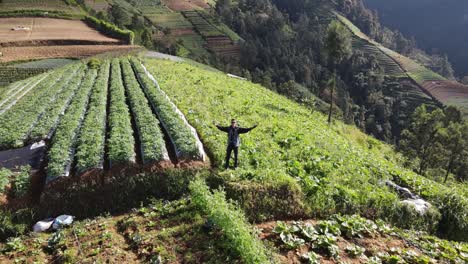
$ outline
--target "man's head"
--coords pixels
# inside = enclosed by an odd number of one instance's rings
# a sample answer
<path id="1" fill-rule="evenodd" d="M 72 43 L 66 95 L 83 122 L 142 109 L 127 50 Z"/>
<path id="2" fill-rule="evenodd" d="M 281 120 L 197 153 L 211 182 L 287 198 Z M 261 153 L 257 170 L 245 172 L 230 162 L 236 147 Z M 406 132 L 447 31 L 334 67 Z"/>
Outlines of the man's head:
<path id="1" fill-rule="evenodd" d="M 232 119 L 231 122 L 231 127 L 237 127 L 237 121 L 234 119 Z"/>

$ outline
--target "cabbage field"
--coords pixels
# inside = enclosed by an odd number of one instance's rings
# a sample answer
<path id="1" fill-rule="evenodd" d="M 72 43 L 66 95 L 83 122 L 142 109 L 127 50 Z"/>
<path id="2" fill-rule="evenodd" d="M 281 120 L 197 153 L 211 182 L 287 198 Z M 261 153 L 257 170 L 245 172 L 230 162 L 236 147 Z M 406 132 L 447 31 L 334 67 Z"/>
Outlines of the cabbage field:
<path id="1" fill-rule="evenodd" d="M 99 65 L 83 62 L 71 64 L 52 72 L 46 73 L 12 84 L 4 90 L 0 96 L 0 149 L 5 150 L 22 147 L 44 139 L 48 143 L 46 173 L 46 183 L 63 178 L 75 178 L 86 172 L 93 171 L 103 172 L 106 167 L 131 165 L 135 166 L 144 165 L 156 166 L 161 163 L 172 166 L 182 162 L 206 161 L 205 153 L 196 133 L 181 113 L 159 87 L 155 78 L 146 72 L 138 59 L 124 58 L 100 61 Z M 174 158 L 169 157 L 173 151 Z"/>

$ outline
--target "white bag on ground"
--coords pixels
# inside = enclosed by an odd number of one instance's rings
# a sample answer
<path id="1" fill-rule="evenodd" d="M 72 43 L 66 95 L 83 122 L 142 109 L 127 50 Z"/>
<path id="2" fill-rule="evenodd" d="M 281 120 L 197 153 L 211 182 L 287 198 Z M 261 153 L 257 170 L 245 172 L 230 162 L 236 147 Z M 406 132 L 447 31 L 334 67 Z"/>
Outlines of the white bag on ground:
<path id="1" fill-rule="evenodd" d="M 67 215 L 61 215 L 56 218 L 55 219 L 52 225 L 52 228 L 55 230 L 62 228 L 63 226 L 67 226 L 72 224 L 73 220 L 73 216 Z"/>
<path id="2" fill-rule="evenodd" d="M 52 225 L 55 219 L 53 218 L 49 218 L 41 221 L 38 221 L 33 227 L 33 231 L 36 232 L 44 232 L 48 230 Z"/>

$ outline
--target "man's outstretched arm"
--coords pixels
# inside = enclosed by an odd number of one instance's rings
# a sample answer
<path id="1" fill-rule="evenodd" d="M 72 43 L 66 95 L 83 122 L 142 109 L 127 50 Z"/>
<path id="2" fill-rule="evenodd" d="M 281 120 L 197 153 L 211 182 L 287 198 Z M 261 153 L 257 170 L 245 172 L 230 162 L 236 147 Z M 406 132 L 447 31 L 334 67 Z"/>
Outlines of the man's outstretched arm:
<path id="1" fill-rule="evenodd" d="M 241 134 L 247 133 L 249 132 L 257 127 L 259 125 L 254 125 L 253 127 L 247 128 L 239 128 L 238 130 L 240 135 Z"/>
<path id="2" fill-rule="evenodd" d="M 225 132 L 229 132 L 229 127 L 224 127 L 219 125 L 215 123 L 213 123 L 215 127 L 216 127 L 221 131 Z"/>

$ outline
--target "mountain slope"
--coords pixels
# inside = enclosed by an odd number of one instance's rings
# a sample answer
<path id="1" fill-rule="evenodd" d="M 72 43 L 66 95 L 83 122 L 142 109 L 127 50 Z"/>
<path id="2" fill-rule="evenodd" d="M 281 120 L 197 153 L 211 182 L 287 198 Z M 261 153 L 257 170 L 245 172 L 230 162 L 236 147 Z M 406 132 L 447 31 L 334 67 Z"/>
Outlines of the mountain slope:
<path id="1" fill-rule="evenodd" d="M 418 233 L 400 232 L 395 235 L 380 222 L 376 224 L 348 215 L 359 214 L 371 219 L 380 219 L 400 227 L 426 231 L 456 240 L 465 241 L 468 233 L 467 219 L 468 201 L 462 189 L 445 187 L 401 167 L 398 156 L 391 147 L 363 134 L 356 128 L 337 121 L 330 127 L 326 122 L 326 117 L 259 85 L 187 63 L 147 58 L 141 58 L 148 71 L 156 78 L 161 88 L 185 115 L 188 121 L 197 131 L 214 167 L 208 170 L 166 169 L 136 174 L 135 170 L 110 171 L 97 181 L 88 183 L 86 175 L 81 176 L 83 181 L 62 184 L 62 190 L 51 188 L 46 190 L 38 207 L 27 207 L 14 213 L 13 223 L 27 219 L 21 212 L 30 210 L 35 218 L 53 216 L 65 212 L 83 219 L 108 212 L 121 215 L 80 222 L 70 228 L 52 235 L 40 235 L 38 239 L 25 237 L 15 238 L 2 245 L 2 260 L 7 261 L 14 258 L 35 258 L 39 261 L 68 260 L 81 256 L 91 260 L 118 258 L 125 261 L 149 261 L 163 258 L 171 262 L 220 262 L 236 263 L 239 259 L 249 263 L 260 263 L 246 260 L 258 258 L 264 260 L 291 247 L 299 247 L 302 235 L 286 226 L 299 224 L 304 229 L 307 223 L 312 223 L 317 233 L 304 243 L 304 251 L 320 253 L 325 260 L 335 262 L 337 254 L 344 258 L 352 258 L 347 247 L 360 240 L 367 252 L 366 257 L 393 258 L 432 258 L 444 261 L 448 259 L 462 263 L 467 244 L 441 241 L 441 246 L 431 250 L 429 241 L 440 241 Z M 258 128 L 243 136 L 240 154 L 241 167 L 237 170 L 218 170 L 224 160 L 226 135 L 213 126 L 212 121 L 223 123 L 237 117 L 243 127 L 258 123 Z M 387 179 L 407 188 L 433 204 L 425 214 L 421 214 L 393 189 L 386 185 Z M 135 213 L 129 212 L 131 208 L 155 198 L 177 200 L 171 203 L 158 202 Z M 264 223 L 257 227 L 263 228 L 261 245 L 252 229 L 251 222 Z M 226 194 L 211 191 L 198 180 L 192 183 L 197 177 L 204 178 L 212 189 L 224 188 Z M 267 222 L 284 219 L 310 219 L 315 220 L 284 224 Z M 256 255 L 244 245 L 255 245 L 265 253 Z M 243 212 L 226 203 L 225 197 L 236 201 Z M 390 240 L 403 249 L 399 251 L 383 245 Z M 122 59 L 122 68 L 124 73 L 131 69 L 126 59 Z M 369 241 L 380 241 L 382 246 L 375 250 Z M 2 230 L 9 230 L 11 223 L 3 219 Z M 443 247 L 459 247 L 458 252 L 451 252 Z M 123 81 L 126 88 L 130 83 L 127 75 Z M 272 227 L 278 227 L 279 234 L 272 234 Z M 416 256 L 406 255 L 408 250 L 415 251 Z M 180 199 L 190 193 L 190 200 Z M 338 213 L 347 217 L 331 217 Z M 75 111 L 81 111 L 74 103 Z M 316 221 L 327 218 L 332 221 Z"/>
<path id="2" fill-rule="evenodd" d="M 454 65 L 458 75 L 463 76 L 468 75 L 468 59 L 465 48 L 468 43 L 468 35 L 465 30 L 468 23 L 467 17 L 468 11 L 468 5 L 465 1 L 453 0 L 446 1 L 422 0 L 418 0 L 409 2 L 402 0 L 387 1 L 383 0 L 365 0 L 366 5 L 370 8 L 377 10 L 381 19 L 383 24 L 399 30 L 408 36 L 414 36 L 421 47 L 428 51 L 435 50 L 441 53 L 448 54 L 450 60 Z"/>
<path id="3" fill-rule="evenodd" d="M 459 107 L 466 118 L 468 115 L 468 86 L 463 85 L 455 81 L 451 81 L 423 66 L 411 59 L 383 46 L 370 38 L 366 35 L 350 21 L 340 14 L 336 14 L 338 19 L 349 28 L 349 29 L 359 40 L 354 39 L 354 46 L 365 51 L 370 49 L 367 47 L 377 48 L 379 51 L 370 51 L 378 58 L 383 57 L 380 53 L 384 54 L 385 59 L 380 59 L 385 71 L 388 75 L 400 78 L 408 77 L 419 86 L 420 91 L 440 102 L 446 105 L 453 105 Z M 360 44 L 363 40 L 366 44 Z M 421 95 L 422 99 L 427 96 Z M 398 70 L 401 69 L 404 74 Z M 388 59 L 393 60 L 388 62 Z"/>

